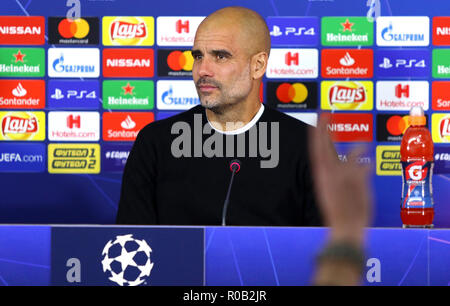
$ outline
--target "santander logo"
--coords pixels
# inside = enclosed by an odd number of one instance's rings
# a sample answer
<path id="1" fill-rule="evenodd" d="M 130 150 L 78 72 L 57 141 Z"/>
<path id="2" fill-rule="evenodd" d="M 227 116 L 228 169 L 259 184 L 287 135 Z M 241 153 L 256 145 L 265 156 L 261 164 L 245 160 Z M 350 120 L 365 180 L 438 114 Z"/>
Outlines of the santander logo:
<path id="1" fill-rule="evenodd" d="M 355 64 L 355 60 L 351 57 L 349 53 L 347 52 L 344 57 L 341 58 L 339 62 L 341 65 L 346 66 L 346 67 L 351 66 Z"/>
<path id="2" fill-rule="evenodd" d="M 17 87 L 12 90 L 12 94 L 16 97 L 22 97 L 26 95 L 27 93 L 26 88 L 25 90 L 20 82 Z"/>
<path id="3" fill-rule="evenodd" d="M 126 119 L 120 123 L 121 127 L 127 130 L 134 129 L 136 127 L 136 123 L 132 120 L 130 116 L 128 115 Z"/>

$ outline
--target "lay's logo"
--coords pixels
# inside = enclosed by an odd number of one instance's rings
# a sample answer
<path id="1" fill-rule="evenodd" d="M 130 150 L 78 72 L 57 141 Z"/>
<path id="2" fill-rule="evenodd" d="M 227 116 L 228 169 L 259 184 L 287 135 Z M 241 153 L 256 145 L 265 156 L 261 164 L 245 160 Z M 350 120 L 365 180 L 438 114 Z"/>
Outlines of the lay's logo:
<path id="1" fill-rule="evenodd" d="M 112 23 L 110 29 L 110 37 L 113 41 L 115 40 L 122 39 L 145 38 L 147 35 L 147 29 L 145 23 L 141 23 L 133 24 L 135 23 L 126 22 L 118 20 Z"/>
<path id="2" fill-rule="evenodd" d="M 360 103 L 366 101 L 366 93 L 364 87 L 358 86 L 354 88 L 346 86 L 339 85 L 335 85 L 330 88 L 329 94 L 329 100 L 331 104 L 340 103 Z"/>
<path id="3" fill-rule="evenodd" d="M 433 142 L 438 143 L 450 143 L 450 114 L 448 113 L 437 113 L 432 115 L 432 136 Z"/>
<path id="4" fill-rule="evenodd" d="M 450 137 L 450 118 L 445 118 L 441 120 L 439 127 L 440 134 L 441 138 L 445 138 Z"/>
<path id="5" fill-rule="evenodd" d="M 322 81 L 322 90 L 321 105 L 324 110 L 373 110 L 373 83 L 369 81 L 356 82 L 352 81 L 340 81 L 336 82 L 332 81 Z"/>
<path id="6" fill-rule="evenodd" d="M 0 112 L 0 123 L 1 131 L 0 140 L 23 141 L 33 140 L 37 141 L 45 139 L 45 112 Z"/>
<path id="7" fill-rule="evenodd" d="M 119 45 L 128 46 L 152 46 L 154 43 L 154 21 L 153 17 L 103 17 L 103 45 L 121 46 Z"/>

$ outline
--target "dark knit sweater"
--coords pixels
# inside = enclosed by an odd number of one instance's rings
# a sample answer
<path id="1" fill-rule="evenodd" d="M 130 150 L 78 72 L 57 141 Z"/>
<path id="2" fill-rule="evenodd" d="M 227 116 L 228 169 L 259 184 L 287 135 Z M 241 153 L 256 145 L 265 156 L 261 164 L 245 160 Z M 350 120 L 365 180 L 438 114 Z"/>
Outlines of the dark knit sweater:
<path id="1" fill-rule="evenodd" d="M 268 168 L 262 167 L 261 161 L 271 159 L 258 147 L 261 143 L 258 139 L 257 157 L 251 157 L 255 150 L 250 150 L 251 129 L 245 132 L 246 147 L 244 157 L 237 156 L 238 146 L 237 136 L 226 136 L 213 130 L 211 134 L 201 134 L 202 127 L 210 128 L 203 106 L 196 106 L 189 110 L 169 118 L 151 123 L 141 130 L 132 148 L 124 171 L 117 220 L 117 224 L 210 225 L 220 225 L 222 220 L 222 211 L 231 176 L 229 162 L 237 157 L 241 162 L 241 168 L 234 178 L 226 219 L 226 225 L 273 226 L 315 226 L 322 225 L 320 214 L 315 202 L 307 148 L 307 124 L 266 106 L 262 115 L 255 125 L 258 135 L 262 134 L 261 123 L 265 123 L 268 129 L 266 147 L 275 150 L 276 142 L 272 143 L 271 132 L 275 122 L 279 127 L 279 157 L 276 167 Z M 211 146 L 211 137 L 214 133 L 223 139 L 223 145 L 222 158 L 218 152 L 212 157 L 206 157 L 204 152 L 199 151 L 199 143 L 214 149 L 220 148 L 218 141 L 215 146 Z M 183 134 L 191 139 L 190 145 L 180 145 L 181 129 L 172 134 L 172 127 L 178 122 L 186 122 L 179 126 L 190 127 L 191 135 Z M 184 149 L 187 157 L 173 157 L 174 148 Z M 195 125 L 194 115 L 202 122 L 200 131 Z M 234 146 L 227 145 L 233 140 Z M 175 155 L 180 154 L 178 149 Z"/>

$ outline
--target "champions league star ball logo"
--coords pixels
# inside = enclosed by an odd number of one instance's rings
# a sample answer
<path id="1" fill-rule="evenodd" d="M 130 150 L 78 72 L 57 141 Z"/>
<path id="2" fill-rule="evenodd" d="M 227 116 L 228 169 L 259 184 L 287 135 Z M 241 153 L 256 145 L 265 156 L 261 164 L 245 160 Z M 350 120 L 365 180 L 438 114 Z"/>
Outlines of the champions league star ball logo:
<path id="1" fill-rule="evenodd" d="M 149 277 L 154 264 L 150 261 L 150 254 L 152 250 L 145 240 L 134 239 L 132 234 L 117 236 L 114 241 L 110 240 L 105 246 L 102 253 L 103 257 L 102 264 L 104 272 L 109 274 L 109 279 L 121 286 L 137 286 L 143 283 Z"/>

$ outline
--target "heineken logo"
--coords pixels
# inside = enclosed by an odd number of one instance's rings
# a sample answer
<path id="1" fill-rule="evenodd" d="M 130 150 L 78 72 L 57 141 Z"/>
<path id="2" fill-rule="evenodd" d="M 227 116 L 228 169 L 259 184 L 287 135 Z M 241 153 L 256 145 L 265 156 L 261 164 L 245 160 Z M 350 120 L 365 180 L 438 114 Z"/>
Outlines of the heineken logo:
<path id="1" fill-rule="evenodd" d="M 108 109 L 153 109 L 154 103 L 154 85 L 153 81 L 141 80 L 109 80 L 103 82 L 103 108 Z"/>
<path id="2" fill-rule="evenodd" d="M 448 49 L 434 49 L 432 52 L 432 61 L 433 65 L 432 72 L 434 78 L 450 78 L 450 50 Z"/>
<path id="3" fill-rule="evenodd" d="M 0 51 L 0 76 L 11 77 L 19 76 L 22 77 L 43 77 L 45 74 L 45 53 L 44 49 L 38 48 L 2 48 Z"/>
<path id="4" fill-rule="evenodd" d="M 373 45 L 373 39 L 374 33 L 373 24 L 368 21 L 366 17 L 322 17 L 322 44 L 326 46 L 366 46 Z"/>

